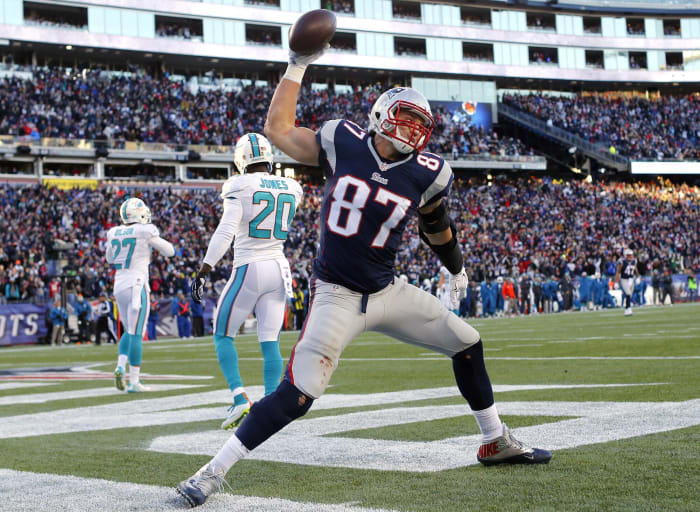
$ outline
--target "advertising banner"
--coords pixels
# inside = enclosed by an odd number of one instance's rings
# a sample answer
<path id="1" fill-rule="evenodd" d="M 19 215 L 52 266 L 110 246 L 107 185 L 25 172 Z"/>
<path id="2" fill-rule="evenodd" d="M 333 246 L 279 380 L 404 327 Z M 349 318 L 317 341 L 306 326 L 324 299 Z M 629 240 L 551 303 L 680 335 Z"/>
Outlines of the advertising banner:
<path id="1" fill-rule="evenodd" d="M 22 304 L 6 304 L 0 306 L 0 346 L 37 343 L 44 337 L 47 336 L 48 330 L 45 319 L 48 305 Z"/>

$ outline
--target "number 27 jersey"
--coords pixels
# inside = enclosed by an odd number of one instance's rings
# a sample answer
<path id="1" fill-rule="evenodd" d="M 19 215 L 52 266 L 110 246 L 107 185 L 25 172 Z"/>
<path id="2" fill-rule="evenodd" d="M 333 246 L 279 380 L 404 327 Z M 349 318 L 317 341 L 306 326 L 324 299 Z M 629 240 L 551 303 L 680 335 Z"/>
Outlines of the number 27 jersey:
<path id="1" fill-rule="evenodd" d="M 407 223 L 416 210 L 447 195 L 453 179 L 451 168 L 441 157 L 428 153 L 412 153 L 397 161 L 385 161 L 377 153 L 370 135 L 355 124 L 345 120 L 333 120 L 324 124 L 315 135 L 320 147 L 319 162 L 327 178 L 321 214 L 321 235 L 320 248 L 313 267 L 315 275 L 325 281 L 339 284 L 357 292 L 368 293 L 379 291 L 393 281 L 396 254 Z"/>

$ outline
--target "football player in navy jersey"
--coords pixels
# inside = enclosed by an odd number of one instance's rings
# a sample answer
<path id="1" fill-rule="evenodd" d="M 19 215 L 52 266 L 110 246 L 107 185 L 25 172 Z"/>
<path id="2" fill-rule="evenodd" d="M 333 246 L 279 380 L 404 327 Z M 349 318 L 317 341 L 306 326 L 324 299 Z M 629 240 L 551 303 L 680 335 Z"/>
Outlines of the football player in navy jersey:
<path id="1" fill-rule="evenodd" d="M 623 300 L 625 309 L 624 314 L 626 316 L 632 315 L 632 309 L 631 298 L 634 291 L 634 280 L 639 274 L 637 266 L 637 261 L 634 257 L 634 253 L 632 249 L 628 248 L 624 250 L 623 258 L 618 261 L 615 278 L 615 282 L 618 282 L 623 294 Z"/>
<path id="2" fill-rule="evenodd" d="M 291 353 L 285 377 L 276 391 L 255 403 L 235 434 L 226 443 L 216 456 L 193 476 L 178 485 L 178 492 L 193 506 L 201 504 L 222 485 L 224 477 L 233 464 L 286 425 L 305 414 L 315 400 L 323 394 L 345 348 L 353 338 L 368 330 L 380 332 L 394 338 L 450 356 L 457 384 L 477 420 L 484 439 L 476 457 L 485 465 L 508 463 L 547 463 L 551 458 L 550 451 L 531 448 L 516 440 L 499 418 L 483 356 L 483 346 L 478 332 L 444 307 L 436 297 L 394 276 L 394 263 L 401 236 L 411 215 L 419 215 L 419 233 L 449 272 L 449 287 L 455 302 L 465 296 L 468 283 L 454 222 L 450 220 L 445 202 L 454 176 L 448 164 L 439 156 L 423 152 L 435 125 L 427 100 L 415 89 L 399 87 L 386 91 L 376 100 L 369 115 L 369 131 L 347 120 L 328 120 L 317 132 L 295 125 L 296 102 L 305 68 L 323 53 L 304 57 L 291 53 L 290 64 L 271 101 L 264 132 L 281 151 L 303 164 L 321 166 L 327 179 L 321 214 L 322 223 L 320 249 L 313 266 L 309 311 L 298 341 Z"/>

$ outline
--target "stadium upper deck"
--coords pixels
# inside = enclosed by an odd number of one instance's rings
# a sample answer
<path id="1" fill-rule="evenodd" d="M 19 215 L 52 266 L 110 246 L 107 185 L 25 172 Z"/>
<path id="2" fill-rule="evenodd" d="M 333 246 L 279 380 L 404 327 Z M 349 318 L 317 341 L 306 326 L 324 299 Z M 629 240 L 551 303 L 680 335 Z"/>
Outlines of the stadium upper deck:
<path id="1" fill-rule="evenodd" d="M 586 0 L 579 2 L 448 2 L 434 3 L 403 0 L 207 0 L 203 1 L 111 0 L 69 2 L 4 0 L 4 10 L 0 14 L 0 30 L 10 48 L 33 48 L 29 54 L 55 49 L 66 59 L 100 60 L 94 53 L 138 54 L 173 68 L 201 65 L 245 71 L 277 71 L 286 63 L 287 29 L 302 11 L 322 7 L 338 12 L 338 32 L 331 51 L 319 63 L 324 73 L 347 75 L 349 70 L 362 73 L 409 73 L 414 76 L 448 79 L 456 83 L 423 83 L 423 89 L 430 99 L 446 100 L 460 92 L 460 82 L 468 78 L 495 79 L 500 87 L 526 82 L 532 87 L 553 81 L 559 86 L 616 82 L 626 85 L 667 85 L 700 82 L 700 6 L 695 2 L 678 0 L 668 3 L 623 0 L 619 4 L 602 0 Z"/>

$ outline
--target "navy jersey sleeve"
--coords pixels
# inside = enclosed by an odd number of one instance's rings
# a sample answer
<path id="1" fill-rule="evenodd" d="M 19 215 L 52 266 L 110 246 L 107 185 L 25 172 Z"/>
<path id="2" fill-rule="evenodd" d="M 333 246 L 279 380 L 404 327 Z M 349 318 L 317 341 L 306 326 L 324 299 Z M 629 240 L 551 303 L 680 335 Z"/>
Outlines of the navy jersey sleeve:
<path id="1" fill-rule="evenodd" d="M 448 195 L 454 178 L 454 176 L 450 166 L 446 161 L 436 155 L 430 154 L 431 158 L 440 159 L 441 165 L 435 173 L 436 174 L 435 178 L 422 195 L 420 203 L 418 206 L 419 208 L 432 203 Z"/>
<path id="2" fill-rule="evenodd" d="M 322 168 L 326 177 L 332 176 L 335 172 L 337 156 L 335 138 L 338 126 L 342 123 L 342 120 L 332 120 L 324 123 L 320 129 L 316 133 L 316 139 L 320 147 L 319 160 L 319 164 Z"/>

